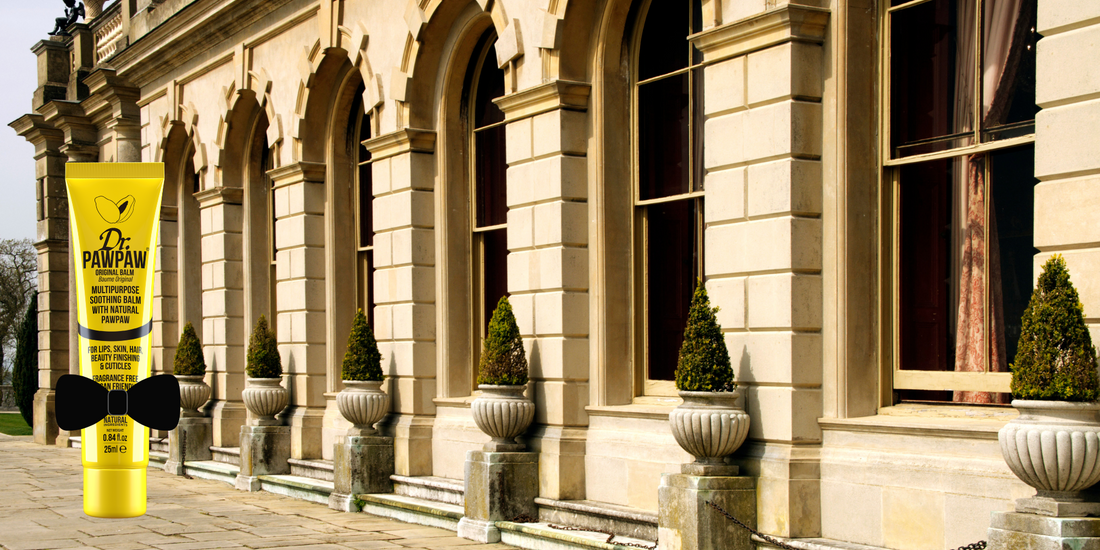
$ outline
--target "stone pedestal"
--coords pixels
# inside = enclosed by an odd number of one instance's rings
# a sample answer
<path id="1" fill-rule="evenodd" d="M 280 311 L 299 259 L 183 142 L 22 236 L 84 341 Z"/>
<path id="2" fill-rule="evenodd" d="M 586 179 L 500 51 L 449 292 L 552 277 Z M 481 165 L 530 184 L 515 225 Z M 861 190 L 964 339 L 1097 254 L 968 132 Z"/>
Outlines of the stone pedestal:
<path id="1" fill-rule="evenodd" d="M 193 461 L 210 460 L 212 456 L 210 448 L 212 444 L 212 419 L 205 417 L 184 417 L 179 420 L 177 427 L 169 432 L 169 456 L 164 466 L 164 470 L 175 475 L 184 475 L 184 461 Z"/>
<path id="2" fill-rule="evenodd" d="M 539 495 L 538 454 L 531 452 L 501 452 L 467 451 L 465 465 L 465 516 L 459 522 L 458 533 L 460 537 L 485 543 L 499 542 L 500 538 L 499 530 L 494 525 L 496 521 L 511 521 L 519 516 L 537 517 L 538 513 L 534 500 Z"/>
<path id="3" fill-rule="evenodd" d="M 353 503 L 357 495 L 375 493 L 393 493 L 393 483 L 389 476 L 394 475 L 394 441 L 392 437 L 376 436 L 347 436 L 344 442 L 334 444 L 333 464 L 334 468 L 334 491 L 330 496 L 329 507 L 346 512 L 359 512 L 359 507 Z"/>
<path id="4" fill-rule="evenodd" d="M 260 489 L 259 475 L 290 474 L 290 468 L 288 460 L 290 456 L 290 426 L 242 426 L 240 436 L 240 470 L 234 484 L 240 490 L 256 491 Z"/>
<path id="5" fill-rule="evenodd" d="M 1057 517 L 1017 512 L 993 512 L 991 516 L 991 525 L 988 531 L 988 550 L 1061 550 L 1066 547 L 1078 550 L 1100 550 L 1100 518 L 1086 517 Z"/>
<path id="6" fill-rule="evenodd" d="M 658 550 L 752 550 L 755 546 L 750 539 L 750 533 L 725 517 L 718 511 L 707 505 L 708 501 L 713 502 L 750 527 L 756 527 L 756 495 L 754 479 L 747 477 L 703 476 L 683 474 L 663 474 L 659 489 Z"/>

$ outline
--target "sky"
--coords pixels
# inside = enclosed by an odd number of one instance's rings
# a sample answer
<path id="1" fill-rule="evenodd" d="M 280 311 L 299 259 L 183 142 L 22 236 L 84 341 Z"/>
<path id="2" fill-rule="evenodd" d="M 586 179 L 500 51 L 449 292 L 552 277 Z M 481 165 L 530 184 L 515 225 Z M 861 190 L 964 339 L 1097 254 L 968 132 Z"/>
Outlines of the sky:
<path id="1" fill-rule="evenodd" d="M 63 17 L 65 5 L 62 0 L 1 0 L 0 5 L 0 50 L 3 54 L 3 66 L 0 70 L 0 239 L 27 238 L 34 240 L 36 235 L 34 147 L 7 125 L 22 115 L 32 112 L 31 101 L 37 82 L 36 56 L 29 50 L 40 40 L 49 39 L 48 32 L 53 29 L 55 17 Z"/>

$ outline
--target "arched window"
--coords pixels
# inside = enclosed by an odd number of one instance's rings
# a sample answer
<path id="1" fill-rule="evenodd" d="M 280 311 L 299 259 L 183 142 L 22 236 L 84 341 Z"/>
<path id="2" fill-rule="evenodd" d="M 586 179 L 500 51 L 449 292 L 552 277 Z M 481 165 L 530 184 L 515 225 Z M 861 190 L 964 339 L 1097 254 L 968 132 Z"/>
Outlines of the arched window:
<path id="1" fill-rule="evenodd" d="M 635 32 L 635 52 L 633 76 L 635 248 L 635 287 L 638 304 L 636 318 L 639 365 L 645 365 L 645 393 L 670 392 L 692 293 L 703 274 L 702 68 L 701 55 L 686 38 L 701 29 L 700 1 L 685 3 L 654 0 L 641 7 Z"/>
<path id="2" fill-rule="evenodd" d="M 496 64 L 495 35 L 490 29 L 480 40 L 466 74 L 464 106 L 468 130 L 469 156 L 468 166 L 472 201 L 472 250 L 473 314 L 473 364 L 476 368 L 487 325 L 500 298 L 507 294 L 507 228 L 505 137 L 504 114 L 492 100 L 504 95 L 504 72 Z"/>

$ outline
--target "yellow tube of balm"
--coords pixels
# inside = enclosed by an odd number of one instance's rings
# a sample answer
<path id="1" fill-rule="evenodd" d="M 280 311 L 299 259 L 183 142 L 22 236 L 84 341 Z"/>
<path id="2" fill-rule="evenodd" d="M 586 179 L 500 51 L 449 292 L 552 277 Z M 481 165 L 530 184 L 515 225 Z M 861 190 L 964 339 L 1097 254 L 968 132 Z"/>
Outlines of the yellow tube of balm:
<path id="1" fill-rule="evenodd" d="M 72 241 L 74 250 L 80 374 L 111 390 L 124 390 L 151 375 L 149 360 L 155 250 L 159 228 L 164 172 L 162 163 L 67 163 L 66 170 Z M 95 517 L 135 517 L 146 513 L 146 474 L 149 439 L 148 429 L 125 415 L 110 415 L 82 431 L 81 446 L 84 474 L 84 512 Z"/>

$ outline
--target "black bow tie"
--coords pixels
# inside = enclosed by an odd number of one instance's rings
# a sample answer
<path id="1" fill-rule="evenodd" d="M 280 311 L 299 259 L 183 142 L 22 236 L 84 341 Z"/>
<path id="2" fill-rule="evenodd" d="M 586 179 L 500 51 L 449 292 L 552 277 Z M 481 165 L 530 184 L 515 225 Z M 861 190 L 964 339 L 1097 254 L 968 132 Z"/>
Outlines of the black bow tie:
<path id="1" fill-rule="evenodd" d="M 84 376 L 68 374 L 57 379 L 55 412 L 58 425 L 62 430 L 75 431 L 93 425 L 108 415 L 127 415 L 137 422 L 152 429 L 171 430 L 177 426 L 179 419 L 179 383 L 173 375 L 159 375 L 150 377 L 136 383 L 127 390 L 109 390 L 93 380 Z"/>

